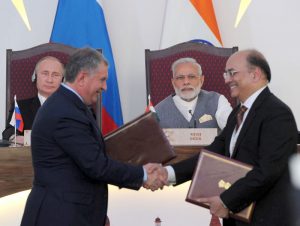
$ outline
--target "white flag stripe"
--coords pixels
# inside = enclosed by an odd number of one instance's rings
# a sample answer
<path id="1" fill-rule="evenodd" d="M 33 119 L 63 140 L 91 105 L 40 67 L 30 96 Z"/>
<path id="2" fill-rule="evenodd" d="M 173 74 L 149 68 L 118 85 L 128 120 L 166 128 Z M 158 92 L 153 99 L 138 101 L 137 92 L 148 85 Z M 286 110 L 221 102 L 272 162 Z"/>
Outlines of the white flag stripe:
<path id="1" fill-rule="evenodd" d="M 97 1 L 103 10 L 103 0 L 96 0 L 96 3 Z"/>
<path id="2" fill-rule="evenodd" d="M 16 125 L 15 112 L 14 110 L 12 117 L 10 121 L 10 125 L 13 126 L 15 126 Z"/>
<path id="3" fill-rule="evenodd" d="M 149 108 L 149 110 L 155 113 L 156 112 L 154 106 L 151 105 Z"/>
<path id="4" fill-rule="evenodd" d="M 167 5 L 163 31 L 160 46 L 160 48 L 166 48 L 182 42 L 186 42 L 195 39 L 203 39 L 210 42 L 216 46 L 221 46 L 221 45 L 199 14 L 190 1 L 184 0 L 168 0 Z"/>
<path id="5" fill-rule="evenodd" d="M 16 96 L 15 94 L 14 96 L 14 106 L 13 113 L 12 117 L 10 121 L 10 125 L 14 126 L 14 128 L 16 124 L 15 109 L 16 105 L 17 107 Z"/>

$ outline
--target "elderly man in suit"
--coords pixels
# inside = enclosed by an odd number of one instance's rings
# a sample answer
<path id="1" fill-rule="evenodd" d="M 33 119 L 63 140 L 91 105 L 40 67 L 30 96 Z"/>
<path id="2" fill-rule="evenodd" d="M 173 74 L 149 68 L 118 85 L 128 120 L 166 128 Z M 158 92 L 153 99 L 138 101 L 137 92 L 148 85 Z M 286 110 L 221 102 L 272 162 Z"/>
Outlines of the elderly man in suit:
<path id="1" fill-rule="evenodd" d="M 147 174 L 147 168 L 152 165 L 140 166 L 135 166 L 115 161 L 109 158 L 106 153 L 104 141 L 99 128 L 88 106 L 96 103 L 98 93 L 107 89 L 106 82 L 108 78 L 108 63 L 98 51 L 88 48 L 81 49 L 71 56 L 65 70 L 65 81 L 56 92 L 49 97 L 37 113 L 32 130 L 32 155 L 34 171 L 34 178 L 33 187 L 27 201 L 21 226 L 105 226 L 108 197 L 108 184 L 138 190 L 143 184 L 149 187 L 155 182 L 155 175 Z"/>
<path id="2" fill-rule="evenodd" d="M 256 50 L 245 50 L 233 54 L 227 61 L 224 76 L 225 82 L 229 87 L 231 92 L 231 96 L 239 99 L 240 105 L 235 108 L 230 115 L 226 126 L 221 133 L 207 149 L 243 162 L 252 165 L 253 169 L 244 177 L 236 181 L 229 189 L 225 191 L 219 196 L 210 197 L 199 200 L 209 204 L 211 213 L 223 218 L 224 226 L 242 226 L 246 225 L 261 226 L 288 226 L 287 199 L 286 193 L 289 187 L 288 159 L 297 149 L 297 129 L 295 120 L 292 112 L 289 107 L 269 91 L 268 84 L 271 79 L 271 73 L 269 65 L 264 56 Z M 171 182 L 179 184 L 191 179 L 197 162 L 198 156 L 194 157 L 165 168 L 156 168 L 160 172 L 166 183 Z M 236 213 L 242 210 L 252 202 L 256 203 L 251 223 L 248 224 L 228 217 L 229 211 Z M 241 108 L 244 113 L 243 117 L 239 117 L 238 123 L 236 119 L 237 114 L 241 116 Z"/>
<path id="3" fill-rule="evenodd" d="M 24 123 L 24 130 L 31 130 L 34 119 L 37 112 L 40 107 L 50 95 L 54 93 L 58 88 L 63 78 L 64 69 L 64 65 L 55 57 L 51 56 L 47 56 L 40 59 L 37 63 L 35 67 L 34 73 L 32 76 L 32 80 L 36 85 L 38 93 L 34 97 L 17 101 Z M 4 140 L 10 140 L 14 139 L 14 127 L 10 125 L 10 123 L 14 110 L 14 103 L 9 112 L 5 130 L 1 133 Z M 23 143 L 23 132 L 17 131 L 17 143 Z"/>

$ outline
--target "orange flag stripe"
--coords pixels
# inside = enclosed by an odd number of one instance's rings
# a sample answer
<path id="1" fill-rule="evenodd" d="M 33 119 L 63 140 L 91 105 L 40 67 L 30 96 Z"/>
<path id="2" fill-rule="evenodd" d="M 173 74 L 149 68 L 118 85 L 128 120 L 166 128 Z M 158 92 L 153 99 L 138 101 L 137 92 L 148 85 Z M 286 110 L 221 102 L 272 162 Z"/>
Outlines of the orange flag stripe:
<path id="1" fill-rule="evenodd" d="M 202 18 L 213 33 L 222 46 L 224 46 L 223 45 L 217 22 L 215 14 L 214 9 L 212 2 L 212 0 L 190 0 L 190 1 L 193 5 Z"/>

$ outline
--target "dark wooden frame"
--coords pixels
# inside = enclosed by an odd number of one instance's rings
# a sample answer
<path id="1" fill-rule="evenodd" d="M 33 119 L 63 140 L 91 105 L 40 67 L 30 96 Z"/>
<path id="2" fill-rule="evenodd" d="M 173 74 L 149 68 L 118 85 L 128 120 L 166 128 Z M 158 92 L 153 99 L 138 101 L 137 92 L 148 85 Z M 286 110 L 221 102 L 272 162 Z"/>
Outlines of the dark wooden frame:
<path id="1" fill-rule="evenodd" d="M 7 49 L 6 52 L 6 107 L 5 122 L 8 116 L 8 112 L 11 106 L 11 100 L 12 98 L 10 94 L 11 88 L 10 90 L 11 84 L 11 70 L 10 66 L 12 61 L 24 59 L 36 56 L 41 54 L 48 53 L 51 55 L 51 52 L 58 52 L 63 53 L 69 55 L 71 55 L 78 49 L 73 47 L 61 44 L 55 43 L 46 43 L 27 49 L 18 51 L 14 51 L 11 49 Z M 101 129 L 101 117 L 102 119 L 101 112 L 102 107 L 101 104 L 101 95 L 99 95 L 95 109 L 96 117 L 99 128 Z M 102 50 L 100 49 L 96 49 L 100 52 L 102 52 Z"/>
<path id="2" fill-rule="evenodd" d="M 238 51 L 238 47 L 227 48 L 219 47 L 215 47 L 207 44 L 195 42 L 185 42 L 170 47 L 165 49 L 158 50 L 154 50 L 146 49 L 145 51 L 145 55 L 146 77 L 146 90 L 147 94 L 146 99 L 146 104 L 148 101 L 148 96 L 150 93 L 151 88 L 150 85 L 150 64 L 151 60 L 157 59 L 177 54 L 183 52 L 189 51 L 189 50 L 202 52 L 217 56 L 229 56 Z"/>

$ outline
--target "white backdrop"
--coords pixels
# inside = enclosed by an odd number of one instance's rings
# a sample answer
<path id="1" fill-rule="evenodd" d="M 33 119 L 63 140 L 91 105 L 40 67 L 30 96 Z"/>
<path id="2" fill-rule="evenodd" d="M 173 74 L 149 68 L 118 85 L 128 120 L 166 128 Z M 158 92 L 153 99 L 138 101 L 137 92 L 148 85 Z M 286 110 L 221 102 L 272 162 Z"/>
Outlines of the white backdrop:
<path id="1" fill-rule="evenodd" d="M 291 107 L 299 126 L 300 120 L 300 106 L 297 100 L 300 95 L 299 83 L 300 68 L 298 64 L 300 57 L 300 48 L 298 43 L 300 39 L 300 28 L 297 24 L 300 19 L 299 9 L 300 1 L 294 0 L 275 0 L 253 1 L 238 28 L 233 28 L 240 0 L 228 0 L 224 1 L 213 0 L 222 39 L 225 47 L 237 46 L 241 49 L 248 48 L 256 48 L 264 53 L 270 64 L 272 72 L 271 90 Z M 158 49 L 160 41 L 163 22 L 163 16 L 166 0 L 104 0 L 104 9 L 116 66 L 122 105 L 124 121 L 126 122 L 143 113 L 146 105 L 146 91 L 144 53 L 144 49 Z M 6 68 L 5 49 L 20 50 L 50 41 L 49 40 L 58 0 L 24 0 L 32 31 L 29 32 L 10 1 L 0 1 L 0 25 L 1 29 L 0 44 L 0 130 L 4 130 L 5 120 L 5 72 Z M 185 203 L 184 199 L 187 187 L 182 187 L 180 191 L 172 189 L 157 194 L 161 195 L 149 196 L 147 192 L 132 193 L 125 190 L 111 189 L 110 198 L 110 214 L 112 218 L 113 226 L 124 225 L 148 225 L 135 216 L 136 212 L 131 212 L 130 208 L 134 205 L 138 206 L 137 211 L 144 205 L 149 206 L 143 211 L 151 214 L 147 222 L 153 222 L 155 217 L 160 214 L 162 210 L 157 213 L 149 213 L 159 205 L 163 209 L 170 209 L 174 215 L 163 212 L 162 220 L 164 225 L 180 226 L 184 225 L 182 219 L 188 220 L 186 225 L 203 225 L 199 222 L 207 222 L 207 213 L 203 208 L 200 212 L 197 207 Z M 20 212 L 15 219 L 9 219 L 0 225 L 9 226 L 18 225 Z M 121 212 L 125 213 L 126 218 L 120 217 Z M 10 216 L 1 209 L 0 213 Z M 22 212 L 22 204 L 17 211 Z M 138 197 L 140 201 L 135 200 L 134 197 Z M 202 217 L 203 210 L 206 215 Z M 4 219 L 1 215 L 0 221 Z"/>
<path id="2" fill-rule="evenodd" d="M 297 103 L 297 98 L 300 94 L 300 89 L 298 89 L 300 69 L 296 64 L 300 59 L 300 48 L 298 44 L 300 37 L 300 26 L 295 25 L 300 19 L 298 11 L 300 2 L 296 0 L 285 1 L 281 0 L 276 1 L 268 0 L 252 2 L 238 28 L 233 28 L 240 0 L 229 0 L 225 1 L 213 0 L 222 39 L 225 47 L 237 46 L 241 49 L 248 48 L 256 48 L 264 53 L 269 61 L 272 71 L 272 80 L 270 86 L 273 92 L 277 95 L 291 107 L 299 125 L 300 121 L 300 107 Z M 104 0 L 103 4 L 117 71 L 124 121 L 127 122 L 145 111 L 146 99 L 146 91 L 144 49 L 158 49 L 160 40 L 163 22 L 163 17 L 166 0 Z M 4 130 L 5 120 L 5 49 L 10 48 L 17 50 L 27 48 L 49 41 L 57 4 L 57 0 L 24 0 L 32 31 L 29 32 L 10 1 L 0 1 L 0 25 L 2 29 L 0 41 L 0 93 L 0 130 Z"/>

